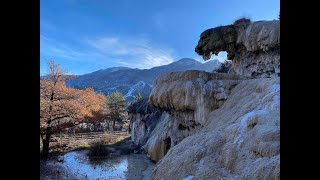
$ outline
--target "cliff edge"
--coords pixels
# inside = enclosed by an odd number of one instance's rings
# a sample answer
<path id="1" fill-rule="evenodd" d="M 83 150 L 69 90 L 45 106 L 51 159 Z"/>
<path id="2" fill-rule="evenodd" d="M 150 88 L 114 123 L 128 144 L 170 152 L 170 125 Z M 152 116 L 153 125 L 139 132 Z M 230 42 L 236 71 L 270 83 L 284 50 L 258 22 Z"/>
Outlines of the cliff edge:
<path id="1" fill-rule="evenodd" d="M 212 54 L 218 55 L 219 52 L 224 51 L 228 52 L 228 59 L 232 61 L 232 69 L 235 74 L 256 77 L 265 77 L 280 76 L 280 20 L 268 21 L 260 21 L 252 22 L 247 19 L 239 19 L 230 25 L 217 27 L 206 30 L 200 35 L 200 39 L 195 49 L 196 53 L 202 56 L 204 60 L 210 59 Z"/>

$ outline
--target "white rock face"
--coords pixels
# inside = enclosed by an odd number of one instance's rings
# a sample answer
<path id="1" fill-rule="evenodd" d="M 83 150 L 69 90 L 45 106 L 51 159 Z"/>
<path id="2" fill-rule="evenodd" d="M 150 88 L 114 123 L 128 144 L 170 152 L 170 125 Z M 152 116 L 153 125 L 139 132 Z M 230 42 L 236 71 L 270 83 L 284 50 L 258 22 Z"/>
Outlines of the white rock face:
<path id="1" fill-rule="evenodd" d="M 280 21 L 260 21 L 252 23 L 245 19 L 241 19 L 232 25 L 219 27 L 206 30 L 202 34 L 195 51 L 206 59 L 212 55 L 224 50 L 228 52 L 228 58 L 232 59 L 231 74 L 210 73 L 195 71 L 176 72 L 161 76 L 155 80 L 153 89 L 149 97 L 149 102 L 158 109 L 167 113 L 155 128 L 146 144 L 145 150 L 153 160 L 158 161 L 157 165 L 149 179 L 195 179 L 280 179 L 280 48 Z M 253 79 L 247 77 L 260 78 Z"/>
<path id="2" fill-rule="evenodd" d="M 244 30 L 239 33 L 237 40 L 237 45 L 244 48 L 240 48 L 236 51 L 238 55 L 234 57 L 232 64 L 232 68 L 234 72 L 241 75 L 259 77 L 269 77 L 278 76 L 280 73 L 280 23 L 277 19 L 273 21 L 260 21 L 254 22 L 250 25 Z"/>
<path id="3" fill-rule="evenodd" d="M 219 108 L 227 99 L 232 89 L 240 80 L 245 78 L 239 76 L 215 73 L 216 74 L 209 73 L 202 71 L 186 71 L 182 72 L 176 72 L 161 76 L 155 81 L 153 90 L 149 98 L 150 104 L 157 108 L 166 112 L 162 117 L 159 124 L 157 124 L 145 146 L 145 150 L 150 156 L 152 160 L 159 161 L 168 151 L 171 148 L 180 142 L 185 138 L 199 131 L 203 126 L 208 118 L 209 113 L 215 109 Z"/>
<path id="4" fill-rule="evenodd" d="M 147 132 L 147 128 L 145 124 L 142 120 L 145 117 L 140 117 L 144 115 L 139 114 L 131 114 L 129 118 L 132 123 L 131 126 L 131 140 L 137 145 L 143 145 L 148 137 L 147 134 L 150 132 Z"/>
<path id="5" fill-rule="evenodd" d="M 143 146 L 149 138 L 152 131 L 155 127 L 157 123 L 158 123 L 162 113 L 150 105 L 147 98 L 142 98 L 134 104 L 130 105 L 128 108 L 129 115 L 128 118 L 130 122 L 131 135 L 131 139 L 136 145 Z"/>
<path id="6" fill-rule="evenodd" d="M 172 137 L 172 133 L 175 132 L 176 135 L 179 131 L 175 128 L 173 126 L 174 121 L 170 121 L 170 115 L 166 113 L 163 113 L 159 121 L 159 122 L 155 128 L 152 132 L 144 148 L 144 150 L 150 157 L 150 159 L 156 162 L 163 158 L 167 152 L 171 147 L 172 142 L 170 136 Z"/>
<path id="7" fill-rule="evenodd" d="M 149 97 L 150 103 L 157 108 L 168 112 L 174 117 L 185 116 L 180 119 L 185 127 L 189 127 L 193 125 L 203 125 L 207 119 L 207 115 L 214 109 L 220 107 L 227 98 L 230 91 L 241 79 L 245 79 L 245 77 L 227 74 L 213 73 L 215 74 L 202 71 L 190 70 L 191 71 L 175 72 L 161 76 L 155 80 L 154 87 Z"/>
<path id="8" fill-rule="evenodd" d="M 201 129 L 185 138 L 179 143 L 171 148 L 159 163 L 151 175 L 151 179 L 175 179 L 180 180 L 185 178 L 200 179 L 280 179 L 280 79 L 277 77 L 273 78 L 265 78 L 244 80 L 234 87 L 221 107 L 209 113 L 207 120 Z"/>
<path id="9" fill-rule="evenodd" d="M 239 33 L 236 44 L 240 47 L 244 47 L 237 50 L 237 54 L 234 58 L 232 63 L 232 67 L 233 71 L 237 74 L 248 76 L 261 77 L 267 77 L 278 76 L 280 73 L 280 23 L 277 19 L 273 21 L 260 21 L 254 22 L 250 25 L 244 30 Z"/>
<path id="10" fill-rule="evenodd" d="M 245 46 L 246 50 L 251 52 L 256 51 L 267 51 L 270 49 L 280 45 L 280 23 L 277 19 L 273 21 L 260 21 L 254 22 L 245 29 L 238 35 L 237 44 L 241 44 Z"/>
<path id="11" fill-rule="evenodd" d="M 232 60 L 231 72 L 239 75 L 257 77 L 272 77 L 279 76 L 280 72 L 280 20 L 251 22 L 248 20 L 241 20 L 231 25 L 215 27 L 207 30 L 202 33 L 195 51 L 206 60 L 210 58 L 212 54 L 217 54 L 222 51 L 227 51 L 229 60 Z M 244 24 L 240 22 L 246 22 Z"/>

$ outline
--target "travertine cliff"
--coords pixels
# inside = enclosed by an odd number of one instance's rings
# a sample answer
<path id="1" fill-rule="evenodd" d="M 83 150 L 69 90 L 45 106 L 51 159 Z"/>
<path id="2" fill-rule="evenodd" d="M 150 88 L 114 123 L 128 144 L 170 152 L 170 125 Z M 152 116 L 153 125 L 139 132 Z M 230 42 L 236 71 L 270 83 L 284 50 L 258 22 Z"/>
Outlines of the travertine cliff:
<path id="1" fill-rule="evenodd" d="M 227 99 L 233 88 L 237 85 L 239 81 L 246 78 L 241 76 L 218 73 L 210 73 L 202 71 L 190 70 L 191 71 L 175 72 L 161 76 L 155 80 L 153 89 L 150 95 L 149 100 L 152 105 L 158 109 L 167 112 L 162 117 L 160 122 L 153 131 L 145 147 L 145 151 L 149 154 L 152 160 L 157 161 L 161 159 L 167 152 L 171 148 L 188 136 L 198 132 L 206 122 L 209 112 L 222 106 Z"/>
<path id="2" fill-rule="evenodd" d="M 171 180 L 193 179 L 280 179 L 280 36 L 280 28 L 279 21 L 263 21 L 251 22 L 246 19 L 240 19 L 231 25 L 219 27 L 207 30 L 201 34 L 201 37 L 195 51 L 205 59 L 209 59 L 211 55 L 224 51 L 228 51 L 228 58 L 232 60 L 231 73 L 211 73 L 200 71 L 192 71 L 174 72 L 158 77 L 154 82 L 153 89 L 149 97 L 148 104 L 162 112 L 158 119 L 158 123 L 148 137 L 144 149 L 151 159 L 158 162 L 152 174 L 151 179 Z"/>
<path id="3" fill-rule="evenodd" d="M 218 73 L 210 73 L 202 71 L 190 70 L 191 71 L 175 72 L 159 77 L 154 83 L 154 88 L 150 95 L 149 100 L 143 99 L 128 107 L 132 139 L 136 144 L 144 147 L 145 152 L 150 155 L 150 158 L 155 161 L 159 161 L 167 152 L 172 147 L 176 145 L 186 137 L 199 131 L 204 125 L 209 113 L 213 110 L 218 108 L 227 100 L 232 88 L 236 86 L 239 81 L 246 78 L 242 76 Z"/>
<path id="4" fill-rule="evenodd" d="M 176 119 L 180 119 L 183 126 L 188 127 L 192 126 L 203 125 L 206 119 L 207 114 L 213 110 L 219 108 L 228 97 L 228 95 L 233 87 L 242 79 L 246 79 L 246 77 L 236 75 L 220 73 L 210 73 L 202 71 L 190 70 L 191 71 L 174 72 L 161 76 L 155 80 L 153 89 L 149 97 L 151 104 L 160 110 L 169 112 Z M 182 114 L 183 118 L 179 116 Z"/>
<path id="5" fill-rule="evenodd" d="M 135 144 L 140 146 L 144 145 L 150 136 L 150 135 L 152 131 L 155 127 L 157 123 L 158 123 L 162 113 L 149 104 L 147 98 L 143 98 L 132 104 L 127 108 L 129 115 L 128 119 L 130 120 L 130 125 L 131 139 Z"/>
<path id="6" fill-rule="evenodd" d="M 232 25 L 222 26 L 206 30 L 201 34 L 199 42 L 194 50 L 206 60 L 210 59 L 211 55 L 213 54 L 217 55 L 220 51 L 227 51 L 229 60 L 232 60 L 232 71 L 237 74 L 241 75 L 257 77 L 267 77 L 278 76 L 280 73 L 280 20 L 268 21 L 260 21 L 252 22 L 246 19 L 240 19 L 233 23 Z"/>
<path id="7" fill-rule="evenodd" d="M 233 89 L 225 102 L 220 108 L 213 111 L 209 114 L 207 120 L 200 131 L 192 135 L 187 137 L 174 147 L 170 149 L 154 170 L 151 179 L 181 179 L 185 178 L 196 179 L 280 179 L 280 91 L 279 78 L 261 78 L 263 79 L 244 80 Z"/>

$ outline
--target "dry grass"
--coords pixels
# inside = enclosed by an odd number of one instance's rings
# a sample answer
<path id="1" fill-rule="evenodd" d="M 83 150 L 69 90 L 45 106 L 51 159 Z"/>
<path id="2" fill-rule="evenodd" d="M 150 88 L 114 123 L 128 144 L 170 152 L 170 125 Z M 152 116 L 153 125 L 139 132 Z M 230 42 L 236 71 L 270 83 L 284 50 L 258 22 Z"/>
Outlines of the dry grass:
<path id="1" fill-rule="evenodd" d="M 94 133 L 82 133 L 71 135 L 63 134 L 59 135 L 55 135 L 50 143 L 50 152 L 55 153 L 59 153 L 80 149 L 90 148 L 91 144 L 93 144 L 97 142 L 100 142 L 105 145 L 112 144 L 114 144 L 130 136 L 131 135 L 127 132 L 119 132 L 115 131 L 117 132 Z"/>
<path id="2" fill-rule="evenodd" d="M 77 141 L 78 143 L 76 146 L 79 148 L 86 148 L 90 147 L 90 145 L 88 141 L 84 139 L 79 140 Z"/>

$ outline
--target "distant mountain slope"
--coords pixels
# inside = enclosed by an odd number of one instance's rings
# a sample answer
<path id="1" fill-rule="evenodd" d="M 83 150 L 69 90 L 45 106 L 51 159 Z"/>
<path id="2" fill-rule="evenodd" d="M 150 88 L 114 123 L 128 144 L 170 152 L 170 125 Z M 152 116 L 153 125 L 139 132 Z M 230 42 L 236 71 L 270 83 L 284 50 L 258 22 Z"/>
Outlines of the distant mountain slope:
<path id="1" fill-rule="evenodd" d="M 91 87 L 98 92 L 102 92 L 107 95 L 115 91 L 119 91 L 125 95 L 128 101 L 132 101 L 139 92 L 144 98 L 150 94 L 152 88 L 153 80 L 160 75 L 176 71 L 195 70 L 201 70 L 209 72 L 216 68 L 220 65 L 220 62 L 216 60 L 209 61 L 205 63 L 201 63 L 193 59 L 184 58 L 170 64 L 151 68 L 152 69 L 134 69 L 126 67 L 117 67 L 100 70 L 87 74 L 77 76 L 77 77 L 71 80 L 67 81 L 67 86 L 75 88 L 82 89 L 87 87 Z"/>

